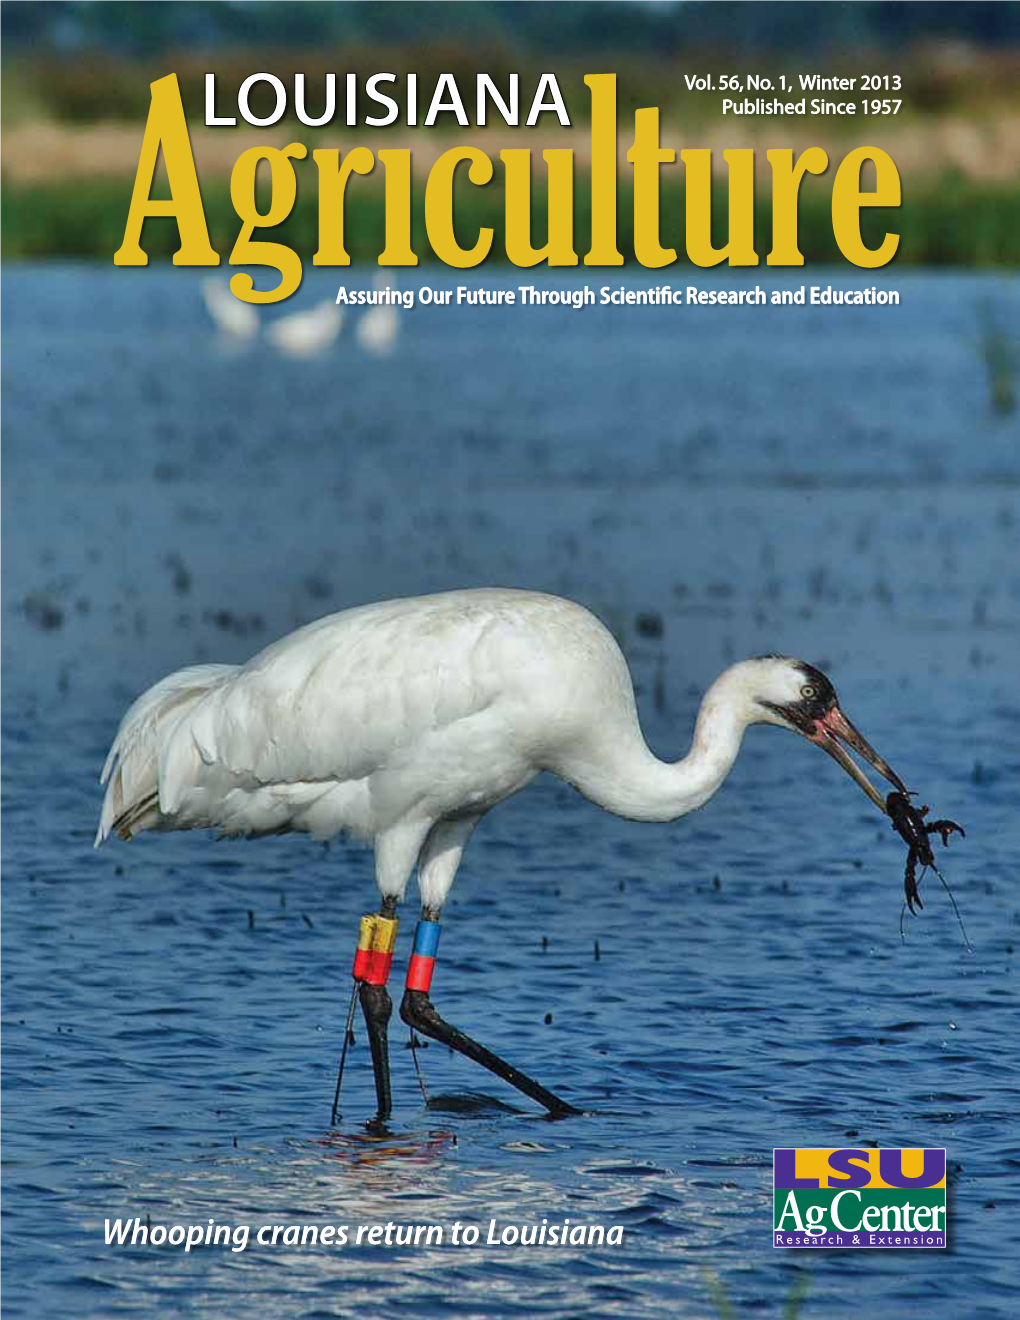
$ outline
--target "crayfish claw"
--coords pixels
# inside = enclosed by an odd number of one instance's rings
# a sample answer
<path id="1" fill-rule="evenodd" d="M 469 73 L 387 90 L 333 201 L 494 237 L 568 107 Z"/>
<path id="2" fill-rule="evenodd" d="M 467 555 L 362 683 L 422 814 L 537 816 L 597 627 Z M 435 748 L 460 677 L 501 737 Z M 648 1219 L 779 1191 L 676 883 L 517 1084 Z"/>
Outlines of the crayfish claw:
<path id="1" fill-rule="evenodd" d="M 912 915 L 923 908 L 923 903 L 920 897 L 918 884 L 916 876 L 916 855 L 912 850 L 905 869 L 904 889 L 906 902 L 909 910 Z"/>
<path id="2" fill-rule="evenodd" d="M 962 837 L 966 837 L 964 829 L 956 822 L 946 819 L 942 819 L 926 824 L 927 833 L 937 833 L 941 838 L 943 846 L 949 847 L 950 837 L 953 832 L 959 833 Z"/>
<path id="3" fill-rule="evenodd" d="M 943 846 L 948 846 L 951 834 L 957 832 L 965 838 L 965 830 L 957 823 L 946 818 L 928 822 L 924 818 L 929 809 L 927 805 L 914 807 L 907 795 L 898 792 L 889 794 L 886 799 L 886 808 L 894 828 L 909 849 L 904 878 L 905 906 L 913 916 L 924 907 L 920 897 L 917 867 L 920 862 L 922 880 L 928 868 L 933 868 L 939 874 L 928 835 L 940 835 Z"/>

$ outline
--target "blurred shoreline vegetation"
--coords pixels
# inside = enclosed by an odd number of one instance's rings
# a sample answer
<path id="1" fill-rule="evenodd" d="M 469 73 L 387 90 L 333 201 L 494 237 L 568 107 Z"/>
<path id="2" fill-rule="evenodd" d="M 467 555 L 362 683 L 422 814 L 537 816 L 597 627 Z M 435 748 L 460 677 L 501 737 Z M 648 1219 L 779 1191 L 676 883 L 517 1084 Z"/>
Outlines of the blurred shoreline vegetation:
<path id="1" fill-rule="evenodd" d="M 911 199 L 894 212 L 886 208 L 864 208 L 861 214 L 861 234 L 868 247 L 878 248 L 888 230 L 901 235 L 893 264 L 868 273 L 880 282 L 895 265 L 1005 267 L 1020 266 L 1020 203 L 1015 190 L 949 183 L 933 194 Z M 54 256 L 111 258 L 123 239 L 131 192 L 131 180 L 104 179 L 85 186 L 47 183 L 3 191 L 3 259 L 42 259 Z M 494 230 L 490 254 L 481 265 L 504 264 L 504 192 L 497 176 L 484 189 L 471 186 L 460 169 L 454 188 L 455 230 L 463 247 L 473 246 L 483 225 Z M 354 180 L 346 198 L 344 240 L 353 266 L 375 263 L 384 245 L 384 188 Z M 823 187 L 801 193 L 797 242 L 807 265 L 817 264 L 845 265 L 849 274 L 857 271 L 841 253 L 832 230 L 830 189 Z M 258 229 L 257 239 L 284 244 L 299 253 L 307 268 L 318 246 L 318 199 L 314 170 L 303 175 L 298 161 L 299 195 L 288 219 L 276 227 Z M 658 270 L 665 283 L 680 269 L 694 269 L 685 252 L 685 188 L 679 184 L 662 188 L 660 199 L 660 242 L 677 250 L 677 261 Z M 241 225 L 231 202 L 228 183 L 218 181 L 202 188 L 210 242 L 226 264 Z M 617 270 L 642 270 L 633 253 L 633 190 L 621 179 L 618 192 L 617 245 L 627 266 L 590 268 L 595 282 L 611 281 Z M 771 198 L 767 187 L 756 188 L 755 237 L 759 266 L 720 268 L 748 276 L 771 269 L 765 260 L 772 246 Z M 143 225 L 142 246 L 152 260 L 170 260 L 181 244 L 174 220 L 151 216 Z M 581 176 L 574 185 L 574 233 L 578 265 L 552 268 L 584 271 L 583 258 L 590 246 L 591 219 L 589 179 Z M 420 265 L 437 264 L 425 230 L 423 176 L 415 180 L 412 195 L 411 240 Z M 712 221 L 713 246 L 721 249 L 728 240 L 728 192 L 724 181 L 713 186 Z M 547 197 L 536 182 L 532 194 L 532 245 L 540 250 L 547 237 Z M 259 190 L 259 210 L 268 211 L 270 192 Z M 153 187 L 153 198 L 170 196 L 165 185 Z M 543 262 L 520 273 L 547 268 Z"/>
<path id="2" fill-rule="evenodd" d="M 435 156 L 461 140 L 480 146 L 494 159 L 494 181 L 482 189 L 458 183 L 457 220 L 466 238 L 484 224 L 496 229 L 491 260 L 504 259 L 501 147 L 533 147 L 534 246 L 541 247 L 546 224 L 541 149 L 553 145 L 575 148 L 575 251 L 587 251 L 589 93 L 582 80 L 585 72 L 617 72 L 620 157 L 632 139 L 635 108 L 658 105 L 664 145 L 712 147 L 717 180 L 712 219 L 718 245 L 726 242 L 725 146 L 754 148 L 761 177 L 756 190 L 756 246 L 763 266 L 771 223 L 767 147 L 822 145 L 831 158 L 828 175 L 803 182 L 800 207 L 800 246 L 806 262 L 843 261 L 831 232 L 831 175 L 845 151 L 868 142 L 890 152 L 904 183 L 901 209 L 864 211 L 864 234 L 901 233 L 897 264 L 1020 265 L 1020 3 L 856 4 L 622 3 L 618 0 L 581 0 L 577 3 L 352 4 L 348 3 L 160 3 L 10 0 L 2 5 L 3 258 L 111 257 L 121 241 L 154 78 L 178 73 L 213 243 L 225 261 L 240 226 L 229 200 L 229 167 L 246 146 L 295 140 L 317 146 L 411 147 L 414 154 L 413 246 L 423 264 L 434 259 L 424 233 L 422 201 L 427 170 Z M 902 106 L 898 116 L 721 116 L 721 93 L 688 91 L 683 74 L 787 75 L 900 74 Z M 473 122 L 476 73 L 487 72 L 505 95 L 510 71 L 519 72 L 522 118 L 542 72 L 555 71 L 574 127 L 562 130 L 548 114 L 531 131 L 510 128 L 496 115 L 486 129 L 461 129 L 449 113 L 428 130 L 402 124 L 406 71 L 419 74 L 418 117 L 422 119 L 440 73 L 453 73 Z M 251 72 L 273 72 L 288 87 L 288 114 L 273 128 L 223 130 L 204 126 L 204 73 L 216 72 L 218 111 L 236 114 L 236 89 Z M 349 187 L 344 217 L 352 260 L 375 259 L 382 245 L 382 170 Z M 387 129 L 345 126 L 343 74 L 359 75 L 359 115 L 380 110 L 363 95 L 366 76 L 382 70 L 396 72 L 401 117 Z M 315 166 L 306 162 L 293 215 L 276 231 L 258 235 L 287 243 L 309 259 L 317 246 Z M 662 170 L 662 240 L 685 266 L 683 169 L 679 164 Z M 305 73 L 310 114 L 322 113 L 326 72 L 337 73 L 337 119 L 321 130 L 304 126 L 293 115 L 294 73 Z M 619 187 L 620 250 L 632 261 L 630 168 L 621 160 Z M 172 221 L 148 221 L 144 240 L 153 260 L 169 256 L 179 244 Z M 254 113 L 267 114 L 274 95 L 263 83 L 250 98 Z M 863 99 L 858 89 L 830 99 Z"/>

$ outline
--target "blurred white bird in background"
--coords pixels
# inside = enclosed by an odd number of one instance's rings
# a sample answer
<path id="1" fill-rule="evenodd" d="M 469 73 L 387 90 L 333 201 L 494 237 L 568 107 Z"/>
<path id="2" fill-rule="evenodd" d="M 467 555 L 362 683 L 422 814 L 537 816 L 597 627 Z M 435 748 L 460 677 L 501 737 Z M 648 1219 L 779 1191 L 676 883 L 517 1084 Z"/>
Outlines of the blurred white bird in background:
<path id="1" fill-rule="evenodd" d="M 231 291 L 227 280 L 216 277 L 208 277 L 201 282 L 201 292 L 207 310 L 219 333 L 227 340 L 237 344 L 254 339 L 259 334 L 260 320 L 256 307 L 237 298 Z"/>
<path id="2" fill-rule="evenodd" d="M 341 331 L 343 319 L 343 310 L 331 300 L 325 300 L 311 309 L 293 312 L 267 324 L 265 336 L 274 348 L 288 356 L 303 358 L 313 357 L 323 352 L 337 340 Z"/>
<path id="3" fill-rule="evenodd" d="M 393 351 L 400 327 L 398 309 L 393 303 L 381 303 L 370 308 L 362 315 L 357 324 L 356 336 L 361 349 L 378 356 L 385 356 Z M 397 287 L 397 276 L 387 272 L 379 272 L 374 281 L 375 289 L 381 293 Z"/>
<path id="4" fill-rule="evenodd" d="M 313 358 L 330 347 L 339 337 L 343 322 L 343 309 L 328 298 L 311 308 L 293 312 L 268 323 L 265 328 L 265 338 L 273 348 L 287 356 L 299 358 Z M 235 351 L 252 343 L 259 335 L 262 323 L 257 307 L 240 300 L 231 292 L 228 280 L 211 277 L 202 281 L 201 290 L 205 306 L 219 333 L 223 345 Z M 363 346 L 376 353 L 386 353 L 398 333 L 397 315 L 394 307 L 375 307 L 359 325 L 359 339 Z M 384 314 L 365 330 L 365 321 L 374 314 Z M 384 275 L 382 287 L 389 287 Z"/>

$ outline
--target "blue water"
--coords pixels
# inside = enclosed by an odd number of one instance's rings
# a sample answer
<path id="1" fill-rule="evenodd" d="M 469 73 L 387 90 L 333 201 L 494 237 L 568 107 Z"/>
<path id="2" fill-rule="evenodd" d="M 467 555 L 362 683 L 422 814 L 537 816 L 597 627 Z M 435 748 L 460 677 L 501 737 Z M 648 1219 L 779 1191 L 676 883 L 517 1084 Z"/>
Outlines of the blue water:
<path id="1" fill-rule="evenodd" d="M 1020 297 L 1004 277 L 895 274 L 900 308 L 413 309 L 390 360 L 365 357 L 348 331 L 325 359 L 299 363 L 218 344 L 204 316 L 194 271 L 49 267 L 7 271 L 4 305 L 3 661 L 4 1304 L 8 1316 L 236 1315 L 713 1316 L 722 1291 L 738 1315 L 779 1315 L 794 1286 L 807 1287 L 801 1316 L 1010 1316 L 1016 1309 L 1020 1154 L 1016 968 L 1020 703 L 1020 423 L 993 413 L 980 343 L 989 307 L 1007 333 L 1020 334 Z M 904 849 L 832 762 L 777 730 L 753 729 L 729 783 L 703 811 L 667 827 L 618 822 L 549 779 L 493 812 L 473 839 L 448 907 L 434 999 L 446 1016 L 590 1112 L 553 1124 L 500 1082 L 434 1044 L 420 1056 L 434 1104 L 425 1109 L 399 1022 L 391 1030 L 396 1113 L 388 1135 L 368 1133 L 373 1077 L 359 1022 L 337 1131 L 327 1122 L 358 917 L 376 904 L 369 853 L 292 838 L 216 845 L 202 835 L 150 837 L 92 852 L 102 759 L 126 702 L 169 668 L 203 659 L 240 660 L 297 623 L 370 598 L 484 583 L 532 586 L 581 598 L 610 622 L 631 658 L 649 742 L 664 756 L 685 751 L 699 694 L 724 663 L 774 649 L 826 666 L 852 719 L 934 808 L 967 826 L 943 860 L 974 949 L 968 954 L 946 894 L 926 881 L 924 913 L 900 926 Z M 947 1251 L 776 1252 L 770 1244 L 773 1146 L 945 1146 L 951 1171 Z M 138 1215 L 154 1224 L 480 1224 L 476 1247 L 106 1247 L 104 1220 Z M 620 1247 L 486 1247 L 486 1228 L 545 1219 L 624 1227 Z M 427 272 L 413 283 L 502 285 L 508 278 Z M 300 295 L 309 305 L 336 285 L 316 272 Z M 404 904 L 398 986 L 416 911 Z M 760 274 L 767 289 L 801 281 Z M 664 635 L 638 624 L 653 611 Z"/>

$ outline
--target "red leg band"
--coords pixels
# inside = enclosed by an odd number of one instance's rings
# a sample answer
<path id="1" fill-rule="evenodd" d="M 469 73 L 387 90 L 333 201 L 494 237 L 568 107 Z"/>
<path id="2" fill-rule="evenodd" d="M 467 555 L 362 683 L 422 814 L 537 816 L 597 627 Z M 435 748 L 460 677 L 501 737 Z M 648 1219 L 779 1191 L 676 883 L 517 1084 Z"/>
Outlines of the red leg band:
<path id="1" fill-rule="evenodd" d="M 397 933 L 398 923 L 395 918 L 387 918 L 378 913 L 362 917 L 359 940 L 354 959 L 352 974 L 355 980 L 375 985 L 385 985 L 389 975 Z"/>
<path id="2" fill-rule="evenodd" d="M 427 992 L 430 988 L 436 959 L 432 956 L 413 953 L 409 963 L 406 982 L 406 987 L 411 990 Z"/>
<path id="3" fill-rule="evenodd" d="M 387 982 L 392 962 L 393 954 L 374 950 L 365 950 L 360 948 L 356 950 L 352 972 L 354 979 L 377 985 L 383 985 Z"/>

